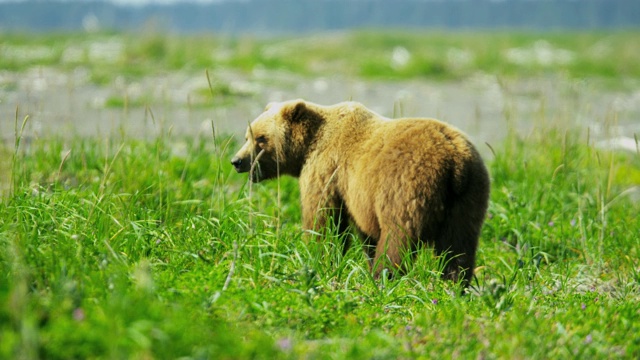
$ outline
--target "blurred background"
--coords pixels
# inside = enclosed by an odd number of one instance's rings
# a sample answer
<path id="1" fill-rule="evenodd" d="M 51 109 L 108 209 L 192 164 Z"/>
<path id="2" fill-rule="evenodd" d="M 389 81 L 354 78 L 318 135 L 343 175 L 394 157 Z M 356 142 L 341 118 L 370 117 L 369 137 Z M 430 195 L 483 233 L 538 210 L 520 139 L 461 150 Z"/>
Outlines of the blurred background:
<path id="1" fill-rule="evenodd" d="M 640 0 L 208 0 L 181 2 L 168 0 L 110 1 L 0 1 L 0 130 L 4 140 L 14 139 L 16 124 L 29 117 L 25 135 L 92 136 L 115 132 L 135 136 L 152 136 L 164 131 L 191 136 L 200 133 L 210 134 L 212 123 L 218 132 L 239 135 L 267 102 L 301 97 L 324 105 L 353 99 L 388 117 L 411 116 L 436 117 L 456 125 L 477 141 L 492 143 L 501 140 L 510 129 L 526 133 L 537 126 L 580 126 L 611 146 L 635 149 L 633 138 L 640 130 Z"/>
<path id="2" fill-rule="evenodd" d="M 135 30 L 150 22 L 159 29 L 176 32 L 208 32 L 274 34 L 343 30 L 363 27 L 376 28 L 392 27 L 396 28 L 499 29 L 509 28 L 541 30 L 558 29 L 593 29 L 637 27 L 640 20 L 640 3 L 636 0 L 198 0 L 188 1 L 166 0 L 62 1 L 19 1 L 3 0 L 0 9 L 0 29 L 7 30 L 19 29 L 47 31 L 54 30 L 80 30 L 84 29 Z"/>

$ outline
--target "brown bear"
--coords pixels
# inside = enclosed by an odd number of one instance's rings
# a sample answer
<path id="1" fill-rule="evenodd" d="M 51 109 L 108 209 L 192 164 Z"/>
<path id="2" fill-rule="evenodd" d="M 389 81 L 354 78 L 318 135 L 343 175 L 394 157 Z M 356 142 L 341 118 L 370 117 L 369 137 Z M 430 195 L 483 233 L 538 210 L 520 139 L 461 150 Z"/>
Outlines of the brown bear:
<path id="1" fill-rule="evenodd" d="M 489 175 L 479 153 L 465 135 L 453 127 L 437 120 L 416 118 L 390 119 L 382 117 L 356 102 L 346 102 L 331 106 L 322 106 L 299 99 L 285 102 L 269 104 L 261 115 L 251 123 L 246 132 L 246 142 L 231 161 L 237 172 L 250 172 L 251 181 L 257 182 L 286 174 L 299 178 L 303 227 L 318 232 L 325 231 L 329 224 L 344 232 L 351 222 L 364 236 L 364 243 L 373 273 L 378 277 L 383 269 L 401 269 L 404 256 L 415 251 L 421 244 L 430 244 L 446 261 L 444 277 L 468 285 L 473 273 L 478 240 L 488 204 L 490 185 Z"/>

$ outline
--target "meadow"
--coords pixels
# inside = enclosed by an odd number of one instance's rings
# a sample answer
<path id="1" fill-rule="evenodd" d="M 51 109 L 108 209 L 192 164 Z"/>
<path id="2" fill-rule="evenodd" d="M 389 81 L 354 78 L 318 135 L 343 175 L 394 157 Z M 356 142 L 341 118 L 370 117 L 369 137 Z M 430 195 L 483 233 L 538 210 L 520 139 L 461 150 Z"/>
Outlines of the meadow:
<path id="1" fill-rule="evenodd" d="M 250 36 L 232 37 L 208 35 L 176 35 L 159 33 L 150 29 L 134 35 L 117 33 L 77 34 L 58 33 L 42 34 L 0 33 L 0 67 L 7 71 L 23 71 L 36 66 L 52 66 L 69 71 L 81 67 L 89 69 L 94 84 L 106 84 L 119 76 L 137 78 L 160 72 L 190 70 L 202 73 L 203 69 L 230 68 L 251 72 L 257 69 L 284 70 L 306 75 L 326 75 L 357 76 L 367 79 L 410 79 L 424 77 L 431 79 L 459 79 L 481 72 L 518 77 L 544 76 L 550 74 L 561 74 L 576 78 L 587 77 L 613 80 L 611 84 L 625 85 L 627 80 L 635 81 L 640 75 L 640 65 L 637 60 L 640 46 L 637 41 L 637 31 L 615 32 L 551 32 L 542 34 L 521 32 L 417 32 L 370 30 L 289 37 L 258 38 Z M 216 89 L 216 95 L 228 93 L 223 86 Z M 392 61 L 388 60 L 392 51 Z"/>
<path id="2" fill-rule="evenodd" d="M 372 279 L 359 241 L 343 256 L 339 237 L 330 233 L 317 243 L 305 241 L 300 224 L 299 193 L 295 179 L 287 178 L 256 185 L 234 171 L 228 161 L 239 145 L 234 137 L 216 132 L 184 137 L 162 128 L 154 138 L 118 133 L 89 137 L 54 135 L 27 138 L 29 117 L 1 118 L 14 124 L 13 140 L 0 147 L 0 358 L 135 358 L 233 359 L 242 358 L 325 359 L 468 358 L 542 359 L 551 358 L 639 358 L 640 346 L 640 151 L 635 133 L 635 152 L 599 148 L 591 129 L 577 126 L 567 113 L 559 118 L 542 111 L 533 115 L 537 126 L 524 134 L 512 128 L 499 144 L 476 144 L 484 148 L 492 182 L 491 201 L 479 248 L 475 282 L 467 295 L 459 296 L 459 285 L 440 280 L 441 261 L 428 248 L 420 250 L 407 275 L 392 279 Z M 507 77 L 563 76 L 592 79 L 607 87 L 632 88 L 640 76 L 640 55 L 636 33 L 545 35 L 535 34 L 416 34 L 363 32 L 331 37 L 292 39 L 210 39 L 200 46 L 202 38 L 143 35 L 140 40 L 119 34 L 79 35 L 2 35 L 4 49 L 23 57 L 0 57 L 6 71 L 20 72 L 34 66 L 55 66 L 65 71 L 81 65 L 89 68 L 96 85 L 113 81 L 117 73 L 135 77 L 178 68 L 237 67 L 249 71 L 257 67 L 293 71 L 304 76 L 335 71 L 372 80 L 383 78 L 458 79 L 480 71 Z M 89 39 L 120 39 L 119 55 L 110 65 L 94 66 Z M 529 53 L 494 58 L 510 49 L 561 48 L 567 50 L 528 64 Z M 400 68 L 388 61 L 388 52 L 403 48 L 413 54 L 410 60 L 397 51 Z M 300 57 L 291 57 L 291 42 L 307 48 Z M 438 54 L 445 54 L 453 48 L 452 58 L 438 66 Z M 207 88 L 211 97 L 220 96 L 221 87 Z M 372 53 L 366 63 L 354 53 Z M 68 50 L 69 43 L 80 44 L 81 51 Z M 601 56 L 608 51 L 620 54 L 614 58 Z M 506 124 L 516 114 L 505 111 Z"/>

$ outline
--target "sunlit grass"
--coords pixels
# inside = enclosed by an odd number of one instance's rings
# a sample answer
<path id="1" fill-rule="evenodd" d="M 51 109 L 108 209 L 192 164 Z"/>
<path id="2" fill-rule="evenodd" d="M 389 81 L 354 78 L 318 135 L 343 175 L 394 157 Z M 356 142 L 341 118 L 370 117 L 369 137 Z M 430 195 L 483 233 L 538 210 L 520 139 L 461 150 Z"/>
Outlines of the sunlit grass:
<path id="1" fill-rule="evenodd" d="M 237 144 L 232 138 L 213 133 L 190 137 L 175 136 L 154 122 L 158 136 L 138 138 L 122 132 L 87 138 L 45 136 L 22 138 L 22 126 L 30 127 L 29 119 L 14 119 L 18 143 L 0 144 L 0 358 L 452 358 L 638 358 L 640 354 L 640 264 L 640 152 L 607 151 L 596 145 L 589 129 L 575 127 L 570 112 L 547 118 L 544 110 L 529 115 L 534 129 L 524 135 L 512 130 L 502 142 L 483 147 L 492 179 L 491 201 L 478 252 L 477 279 L 470 293 L 460 298 L 457 285 L 440 280 L 441 263 L 428 248 L 421 250 L 406 276 L 390 280 L 373 280 L 358 240 L 344 256 L 338 245 L 343 240 L 330 233 L 321 242 L 307 242 L 300 226 L 299 190 L 293 178 L 251 185 L 228 164 Z M 640 76 L 635 32 L 606 34 L 388 33 L 365 31 L 338 35 L 264 39 L 112 34 L 84 35 L 0 35 L 0 66 L 16 73 L 37 66 L 51 66 L 66 70 L 87 67 L 96 84 L 108 84 L 118 77 L 142 78 L 164 72 L 227 68 L 251 72 L 263 69 L 292 71 L 304 75 L 333 74 L 369 78 L 456 78 L 485 71 L 502 77 L 560 76 L 602 78 L 614 83 Z M 243 95 L 213 77 L 197 96 L 223 98 Z M 137 97 L 118 93 L 104 101 L 111 107 L 148 106 L 144 91 Z M 507 124 L 516 115 L 505 108 Z M 520 61 L 530 56 L 544 63 Z"/>
<path id="2" fill-rule="evenodd" d="M 638 201 L 633 199 L 635 180 L 621 175 L 640 171 L 638 154 L 611 153 L 593 147 L 585 133 L 541 129 L 526 137 L 513 134 L 501 145 L 494 145 L 495 155 L 488 161 L 493 181 L 491 205 L 479 248 L 477 281 L 471 294 L 460 298 L 454 284 L 440 281 L 438 261 L 429 250 L 421 252 L 406 277 L 384 282 L 372 280 L 359 244 L 343 256 L 333 235 L 320 243 L 306 243 L 301 234 L 297 183 L 290 178 L 253 187 L 250 195 L 245 177 L 235 174 L 227 161 L 236 144 L 224 137 L 175 138 L 165 133 L 152 141 L 129 138 L 36 139 L 18 148 L 12 189 L 0 201 L 0 260 L 2 279 L 0 283 L 1 357 L 209 357 L 250 358 L 336 356 L 342 358 L 440 356 L 454 352 L 462 357 L 636 357 L 640 351 L 637 320 L 640 292 Z"/>

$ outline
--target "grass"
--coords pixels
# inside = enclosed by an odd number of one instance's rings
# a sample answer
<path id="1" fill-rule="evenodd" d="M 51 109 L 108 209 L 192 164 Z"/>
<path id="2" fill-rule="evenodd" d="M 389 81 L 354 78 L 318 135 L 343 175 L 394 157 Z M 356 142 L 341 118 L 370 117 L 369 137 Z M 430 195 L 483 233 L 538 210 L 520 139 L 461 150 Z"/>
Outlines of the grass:
<path id="1" fill-rule="evenodd" d="M 420 31 L 416 32 L 363 30 L 339 35 L 333 34 L 291 38 L 285 37 L 258 39 L 247 36 L 233 38 L 204 35 L 181 36 L 143 32 L 139 34 L 107 33 L 89 35 L 75 34 L 0 34 L 0 68 L 13 71 L 22 71 L 35 66 L 52 66 L 64 69 L 87 68 L 95 84 L 109 84 L 116 77 L 136 78 L 178 70 L 200 72 L 204 69 L 229 68 L 250 72 L 259 69 L 292 71 L 299 74 L 315 76 L 355 75 L 370 79 L 404 79 L 422 77 L 433 79 L 455 79 L 465 77 L 479 71 L 506 77 L 527 77 L 554 74 L 575 78 L 592 77 L 600 78 L 615 86 L 624 86 L 626 79 L 640 77 L 640 49 L 637 41 L 638 31 L 593 33 L 523 33 L 461 32 L 447 33 Z"/>
<path id="2" fill-rule="evenodd" d="M 359 242 L 343 256 L 337 236 L 330 233 L 319 243 L 305 241 L 300 226 L 299 190 L 291 177 L 252 186 L 232 169 L 228 161 L 238 145 L 232 138 L 215 135 L 184 138 L 160 131 L 157 137 L 136 138 L 123 133 L 87 138 L 45 136 L 22 139 L 22 122 L 16 121 L 17 144 L 0 144 L 0 358 L 351 358 L 630 358 L 640 358 L 640 236 L 640 153 L 611 152 L 596 147 L 587 129 L 562 126 L 574 122 L 567 113 L 552 116 L 543 111 L 532 114 L 534 130 L 525 135 L 511 131 L 502 144 L 492 144 L 487 161 L 492 178 L 491 201 L 478 252 L 477 279 L 470 294 L 460 297 L 457 285 L 439 280 L 440 262 L 429 249 L 421 250 L 406 277 L 376 281 L 370 276 Z M 34 35 L 0 34 L 0 67 L 17 73 L 38 66 L 89 69 L 96 84 L 110 84 L 116 77 L 139 78 L 164 72 L 225 68 L 247 71 L 282 68 L 308 76 L 342 75 L 368 78 L 459 78 L 480 71 L 507 77 L 557 76 L 584 77 L 618 83 L 640 77 L 636 33 L 578 34 L 417 34 L 364 31 L 336 36 L 270 39 L 160 36 L 152 34 Z M 572 60 L 565 63 L 560 51 L 552 64 L 517 61 L 553 49 L 568 50 Z M 148 106 L 144 93 L 138 98 L 120 94 L 105 100 L 111 107 Z M 232 88 L 214 78 L 202 97 L 237 97 Z M 514 114 L 505 109 L 507 124 Z"/>
<path id="3" fill-rule="evenodd" d="M 458 297 L 456 285 L 439 280 L 439 262 L 429 250 L 421 251 L 408 275 L 395 280 L 373 281 L 358 244 L 343 257 L 332 234 L 321 243 L 306 243 L 301 236 L 297 183 L 289 178 L 248 188 L 245 177 L 235 174 L 227 161 L 237 144 L 225 137 L 176 138 L 166 133 L 151 141 L 119 136 L 108 138 L 45 138 L 18 145 L 13 162 L 3 167 L 9 186 L 0 203 L 0 358 L 345 358 L 482 357 L 499 358 L 638 357 L 640 353 L 640 309 L 639 202 L 628 197 L 640 173 L 640 155 L 607 152 L 594 148 L 585 134 L 540 128 L 525 138 L 512 134 L 488 161 L 493 182 L 491 204 L 478 255 L 477 281 L 471 295 Z"/>

